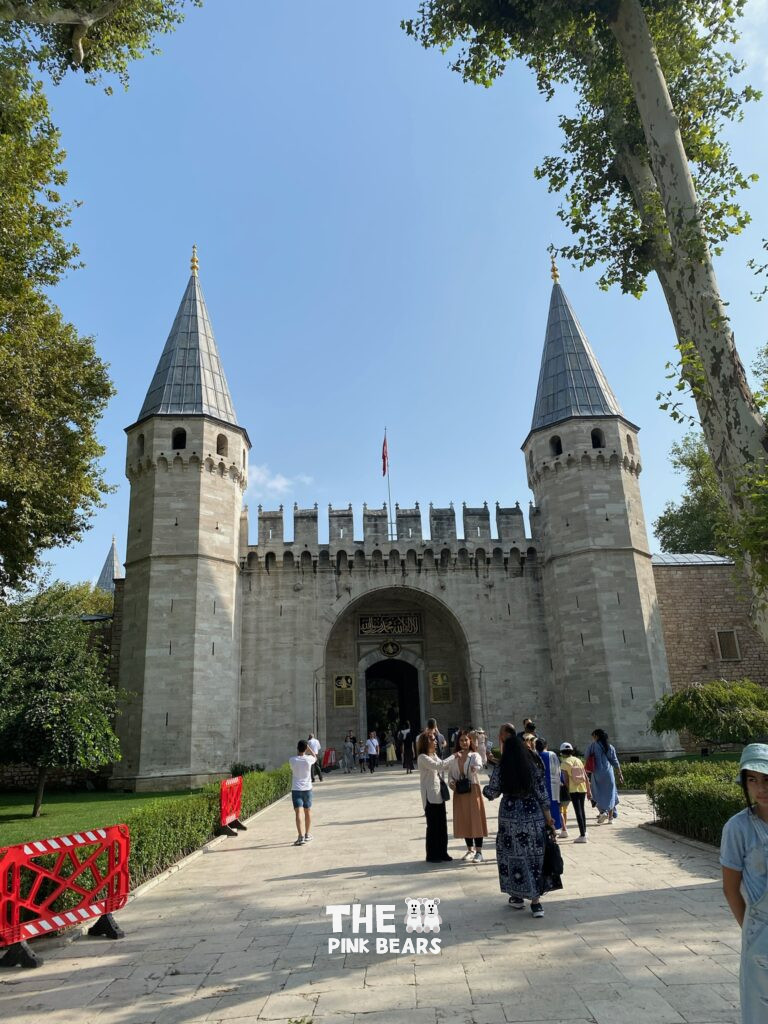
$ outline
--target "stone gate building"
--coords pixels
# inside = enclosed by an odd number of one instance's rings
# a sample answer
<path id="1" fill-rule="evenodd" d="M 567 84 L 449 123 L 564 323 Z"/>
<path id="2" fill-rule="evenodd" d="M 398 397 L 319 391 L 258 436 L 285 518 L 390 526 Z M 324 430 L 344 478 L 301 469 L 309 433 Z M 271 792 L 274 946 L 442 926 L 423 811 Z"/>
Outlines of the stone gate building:
<path id="1" fill-rule="evenodd" d="M 355 537 L 352 508 L 329 509 L 329 542 L 318 543 L 318 508 L 293 510 L 293 541 L 285 542 L 283 511 L 259 510 L 252 524 L 242 501 L 248 478 L 249 437 L 234 410 L 193 258 L 192 273 L 136 423 L 127 428 L 126 470 L 131 489 L 125 580 L 117 593 L 120 628 L 120 684 L 135 696 L 119 723 L 124 758 L 115 768 L 114 786 L 142 789 L 179 788 L 220 776 L 234 760 L 279 764 L 310 729 L 336 746 L 349 727 L 359 735 L 394 716 L 416 724 L 435 716 L 443 729 L 470 723 L 493 731 L 500 722 L 533 714 L 549 736 L 584 745 L 596 725 L 605 728 L 624 755 L 665 752 L 664 743 L 646 732 L 652 704 L 670 685 L 661 621 L 638 480 L 642 466 L 637 427 L 623 412 L 555 275 L 530 433 L 522 446 L 533 497 L 527 526 L 521 506 L 462 508 L 459 525 L 453 507 L 428 509 L 429 538 L 422 536 L 422 510 L 395 507 L 392 528 L 387 508 L 363 508 L 363 537 Z"/>

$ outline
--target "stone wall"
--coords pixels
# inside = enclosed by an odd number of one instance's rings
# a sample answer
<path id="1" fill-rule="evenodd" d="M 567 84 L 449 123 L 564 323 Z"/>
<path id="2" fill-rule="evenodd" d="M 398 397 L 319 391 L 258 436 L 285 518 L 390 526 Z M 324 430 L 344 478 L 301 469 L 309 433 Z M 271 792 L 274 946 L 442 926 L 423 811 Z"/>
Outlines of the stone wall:
<path id="1" fill-rule="evenodd" d="M 749 623 L 750 592 L 745 583 L 737 578 L 734 566 L 730 564 L 682 564 L 664 565 L 654 564 L 654 576 L 659 603 L 672 688 L 677 689 L 695 682 L 705 682 L 718 678 L 732 680 L 747 677 L 768 687 L 768 647 Z M 717 637 L 717 631 L 735 631 L 739 658 L 731 661 L 722 657 Z"/>

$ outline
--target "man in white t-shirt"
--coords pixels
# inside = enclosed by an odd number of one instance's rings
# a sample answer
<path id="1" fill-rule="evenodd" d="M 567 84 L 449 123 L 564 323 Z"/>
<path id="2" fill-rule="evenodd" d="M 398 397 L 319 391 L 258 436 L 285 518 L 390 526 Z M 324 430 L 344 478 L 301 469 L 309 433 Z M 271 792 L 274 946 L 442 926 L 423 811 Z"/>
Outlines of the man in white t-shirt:
<path id="1" fill-rule="evenodd" d="M 321 744 L 314 736 L 314 734 L 310 733 L 307 742 L 307 746 L 315 758 L 315 763 L 312 767 L 312 779 L 314 780 L 316 774 L 319 778 L 319 781 L 323 781 L 320 758 Z"/>
<path id="2" fill-rule="evenodd" d="M 312 798 L 312 768 L 316 761 L 315 755 L 309 750 L 307 741 L 300 740 L 297 745 L 297 755 L 289 759 L 292 775 L 291 793 L 295 816 L 298 837 L 293 845 L 299 846 L 309 842 L 313 839 L 310 831 Z M 302 810 L 304 827 L 302 832 Z"/>
<path id="3" fill-rule="evenodd" d="M 375 731 L 371 731 L 365 745 L 366 749 L 369 771 L 373 774 L 377 764 L 379 753 L 379 742 Z"/>

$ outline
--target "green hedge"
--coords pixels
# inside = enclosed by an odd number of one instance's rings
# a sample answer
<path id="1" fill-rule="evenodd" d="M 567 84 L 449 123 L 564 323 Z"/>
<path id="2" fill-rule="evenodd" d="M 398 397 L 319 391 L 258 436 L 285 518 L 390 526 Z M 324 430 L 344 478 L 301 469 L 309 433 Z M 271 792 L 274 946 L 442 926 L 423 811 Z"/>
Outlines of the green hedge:
<path id="1" fill-rule="evenodd" d="M 200 791 L 174 799 L 165 800 L 129 815 L 124 819 L 131 833 L 130 885 L 132 890 L 200 847 L 214 837 L 219 818 L 219 784 L 212 784 Z M 291 781 L 291 769 L 286 765 L 270 772 L 249 773 L 243 776 L 242 815 L 245 819 L 289 792 Z"/>
<path id="2" fill-rule="evenodd" d="M 745 806 L 741 787 L 732 781 L 733 773 L 732 769 L 728 778 L 718 777 L 710 771 L 704 773 L 700 771 L 658 779 L 654 782 L 651 800 L 658 823 L 663 827 L 688 837 L 719 846 L 723 826 L 727 820 Z"/>
<path id="3" fill-rule="evenodd" d="M 624 782 L 619 788 L 624 789 L 647 789 L 650 797 L 652 788 L 656 781 L 662 778 L 687 776 L 693 774 L 700 774 L 707 777 L 734 778 L 738 772 L 738 761 L 697 761 L 675 760 L 657 760 L 653 761 L 626 763 L 621 765 Z"/>

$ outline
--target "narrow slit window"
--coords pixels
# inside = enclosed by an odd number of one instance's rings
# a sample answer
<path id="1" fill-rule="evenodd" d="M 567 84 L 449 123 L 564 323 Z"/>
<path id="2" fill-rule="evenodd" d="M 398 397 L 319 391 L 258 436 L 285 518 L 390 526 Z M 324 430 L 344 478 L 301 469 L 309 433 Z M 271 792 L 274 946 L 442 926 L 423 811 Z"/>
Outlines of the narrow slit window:
<path id="1" fill-rule="evenodd" d="M 736 661 L 741 660 L 741 656 L 736 631 L 732 630 L 717 630 L 717 638 L 720 660 L 727 661 Z"/>

